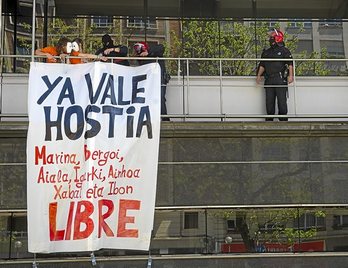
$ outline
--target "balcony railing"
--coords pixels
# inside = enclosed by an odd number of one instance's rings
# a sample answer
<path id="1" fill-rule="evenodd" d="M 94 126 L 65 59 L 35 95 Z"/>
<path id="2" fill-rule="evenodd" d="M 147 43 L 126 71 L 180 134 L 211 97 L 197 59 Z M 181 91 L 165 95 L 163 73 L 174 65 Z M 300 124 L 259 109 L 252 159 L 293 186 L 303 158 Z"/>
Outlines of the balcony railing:
<path id="1" fill-rule="evenodd" d="M 255 65 L 250 73 L 255 73 L 256 66 L 260 59 L 219 58 L 145 58 L 156 60 L 165 60 L 172 77 L 167 87 L 167 100 L 168 116 L 174 121 L 262 121 L 268 117 L 276 118 L 287 117 L 291 121 L 323 121 L 340 121 L 348 119 L 348 76 L 329 75 L 323 76 L 316 75 L 306 76 L 296 75 L 297 66 L 301 63 L 314 64 L 321 64 L 321 68 L 328 73 L 327 67 L 324 65 L 339 62 L 341 67 L 348 65 L 348 59 L 293 59 L 295 76 L 293 83 L 289 84 L 288 115 L 266 115 L 263 85 L 256 84 L 255 76 L 231 75 L 224 75 L 224 68 L 235 62 L 242 62 L 249 65 Z M 0 108 L 0 117 L 1 121 L 27 120 L 27 96 L 28 74 L 8 73 L 1 73 L 0 92 L 1 99 Z M 204 62 L 214 65 L 213 75 L 208 74 L 207 70 L 197 70 L 197 65 Z M 1 61 L 17 58 L 24 59 L 29 63 L 33 56 L 0 55 Z M 132 62 L 145 59 L 143 58 L 127 57 Z M 261 59 L 267 61 L 274 61 L 277 59 Z M 34 60 L 40 60 L 38 56 Z M 113 60 L 121 58 L 110 58 Z M 280 61 L 287 61 L 285 58 Z"/>

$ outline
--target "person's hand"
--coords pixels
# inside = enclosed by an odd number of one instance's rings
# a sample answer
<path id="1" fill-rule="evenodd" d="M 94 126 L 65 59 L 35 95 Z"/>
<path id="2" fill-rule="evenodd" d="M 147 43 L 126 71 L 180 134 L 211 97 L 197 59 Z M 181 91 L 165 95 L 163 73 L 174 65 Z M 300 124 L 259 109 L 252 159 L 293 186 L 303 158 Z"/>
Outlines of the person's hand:
<path id="1" fill-rule="evenodd" d="M 102 61 L 106 62 L 108 59 L 107 57 L 103 56 L 102 55 L 99 59 Z"/>
<path id="2" fill-rule="evenodd" d="M 57 59 L 53 56 L 51 54 L 47 53 L 46 55 L 48 60 L 52 62 L 57 62 Z"/>
<path id="3" fill-rule="evenodd" d="M 148 56 L 149 53 L 147 51 L 143 51 L 143 52 L 139 54 L 139 56 L 144 57 Z"/>
<path id="4" fill-rule="evenodd" d="M 259 74 L 256 79 L 256 83 L 259 84 L 261 83 L 262 79 L 262 78 Z"/>
<path id="5" fill-rule="evenodd" d="M 63 53 L 59 55 L 62 62 L 65 62 L 66 56 L 67 58 L 68 54 L 65 54 Z"/>
<path id="6" fill-rule="evenodd" d="M 110 52 L 114 51 L 113 50 L 113 48 L 109 48 L 104 50 L 103 54 L 107 55 L 111 53 Z"/>
<path id="7" fill-rule="evenodd" d="M 288 82 L 289 84 L 293 82 L 294 80 L 294 79 L 293 75 L 289 75 L 288 78 Z"/>
<path id="8" fill-rule="evenodd" d="M 104 54 L 107 55 L 108 55 L 112 52 L 120 53 L 118 52 L 120 52 L 120 48 L 109 48 L 105 50 L 104 49 Z"/>
<path id="9" fill-rule="evenodd" d="M 96 58 L 93 59 L 98 60 L 105 62 L 109 61 L 107 60 L 109 59 L 101 54 L 98 55 L 94 57 Z"/>

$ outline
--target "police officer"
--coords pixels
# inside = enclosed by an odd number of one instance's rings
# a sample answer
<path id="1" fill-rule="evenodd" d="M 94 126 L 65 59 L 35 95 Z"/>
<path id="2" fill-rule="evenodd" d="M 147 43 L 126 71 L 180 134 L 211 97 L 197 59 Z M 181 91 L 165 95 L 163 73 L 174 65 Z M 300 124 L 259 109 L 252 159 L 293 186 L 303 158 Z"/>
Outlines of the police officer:
<path id="1" fill-rule="evenodd" d="M 279 116 L 280 115 L 286 115 L 288 111 L 287 106 L 287 98 L 288 84 L 293 82 L 293 61 L 282 61 L 261 61 L 258 68 L 257 77 L 257 83 L 260 84 L 263 75 L 265 79 L 264 86 L 265 84 L 266 98 L 266 110 L 268 115 L 275 115 L 275 102 L 277 98 Z M 289 59 L 293 58 L 290 52 L 286 47 L 283 41 L 284 35 L 280 30 L 275 29 L 269 33 L 269 39 L 270 47 L 262 53 L 261 58 Z M 278 120 L 287 122 L 288 118 L 283 117 Z M 273 118 L 266 118 L 266 121 L 273 121 Z"/>

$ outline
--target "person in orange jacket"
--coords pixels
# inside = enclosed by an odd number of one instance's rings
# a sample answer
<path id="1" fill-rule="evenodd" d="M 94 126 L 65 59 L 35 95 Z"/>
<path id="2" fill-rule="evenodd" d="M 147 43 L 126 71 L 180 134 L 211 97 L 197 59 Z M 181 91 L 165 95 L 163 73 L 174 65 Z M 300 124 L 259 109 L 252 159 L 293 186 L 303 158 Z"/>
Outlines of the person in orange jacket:
<path id="1" fill-rule="evenodd" d="M 36 49 L 35 51 L 35 55 L 40 56 L 46 56 L 47 59 L 46 60 L 47 63 L 55 63 L 64 61 L 60 58 L 57 58 L 61 56 L 60 55 L 64 54 L 68 54 L 67 49 L 67 45 L 69 41 L 69 39 L 65 37 L 61 37 L 56 45 L 57 46 L 48 46 L 40 49 Z"/>
<path id="2" fill-rule="evenodd" d="M 107 58 L 102 56 L 102 57 L 93 54 L 83 53 L 80 52 L 80 47 L 82 47 L 82 40 L 80 39 L 74 39 L 74 42 L 70 42 L 69 38 L 63 37 L 59 39 L 59 40 L 56 46 L 49 46 L 39 49 L 35 50 L 35 55 L 40 56 L 47 56 L 46 63 L 57 63 L 61 62 L 65 64 L 67 56 L 77 56 L 81 58 L 73 58 L 69 59 L 70 63 L 74 64 L 83 63 L 83 58 L 92 59 L 97 60 L 95 59 L 107 60 Z M 79 40 L 81 40 L 80 46 L 79 44 Z"/>

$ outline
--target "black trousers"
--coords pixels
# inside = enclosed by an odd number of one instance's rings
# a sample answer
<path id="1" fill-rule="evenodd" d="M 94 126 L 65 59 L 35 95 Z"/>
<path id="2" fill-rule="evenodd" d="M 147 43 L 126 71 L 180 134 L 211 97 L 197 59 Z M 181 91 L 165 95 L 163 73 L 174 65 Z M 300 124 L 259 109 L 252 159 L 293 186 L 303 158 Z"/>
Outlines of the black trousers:
<path id="1" fill-rule="evenodd" d="M 287 102 L 287 96 L 288 88 L 286 80 L 284 80 L 279 77 L 279 78 L 268 79 L 265 81 L 266 101 L 266 109 L 267 115 L 274 115 L 275 113 L 275 105 L 277 99 L 278 108 L 278 111 L 279 115 L 285 115 L 288 113 Z M 288 118 L 279 118 L 279 121 L 288 121 Z M 266 121 L 273 121 L 273 118 L 266 118 Z M 272 85 L 276 85 L 276 87 L 272 87 Z"/>
<path id="2" fill-rule="evenodd" d="M 161 115 L 167 115 L 166 100 L 166 96 L 165 98 L 166 92 L 166 85 L 163 85 L 162 83 L 161 88 Z M 169 118 L 162 118 L 163 121 L 170 121 Z"/>

